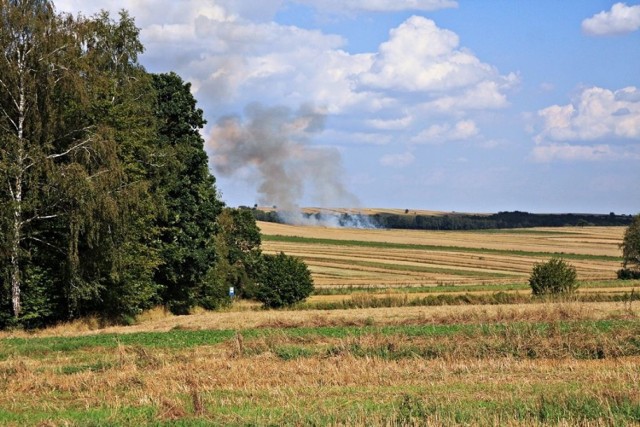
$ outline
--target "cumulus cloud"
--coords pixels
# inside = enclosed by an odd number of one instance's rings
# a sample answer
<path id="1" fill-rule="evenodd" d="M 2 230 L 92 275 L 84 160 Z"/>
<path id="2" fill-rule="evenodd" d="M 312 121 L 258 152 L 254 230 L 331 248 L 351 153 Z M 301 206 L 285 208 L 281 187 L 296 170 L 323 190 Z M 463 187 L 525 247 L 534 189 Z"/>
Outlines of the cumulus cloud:
<path id="1" fill-rule="evenodd" d="M 587 34 L 597 36 L 616 35 L 629 33 L 640 29 L 640 5 L 628 6 L 624 3 L 617 3 L 612 6 L 611 11 L 602 11 L 589 18 L 585 19 L 582 23 L 582 30 Z"/>
<path id="2" fill-rule="evenodd" d="M 637 140 L 640 136 L 640 90 L 635 87 L 628 87 L 615 91 L 597 87 L 591 87 L 583 90 L 579 96 L 571 103 L 566 105 L 553 105 L 537 112 L 542 121 L 542 129 L 535 138 L 536 142 L 541 143 L 548 140 L 555 141 L 588 141 L 601 140 L 607 138 Z"/>
<path id="3" fill-rule="evenodd" d="M 411 142 L 418 144 L 437 144 L 452 141 L 456 141 L 465 140 L 476 136 L 480 133 L 475 122 L 471 120 L 464 120 L 451 125 L 447 123 L 443 124 L 435 124 L 425 129 L 411 139 Z"/>
<path id="4" fill-rule="evenodd" d="M 626 158 L 637 158 L 640 139 L 640 91 L 635 87 L 629 87 L 614 91 L 597 87 L 591 87 L 583 90 L 569 105 L 554 105 L 538 111 L 538 119 L 542 122 L 534 138 L 537 146 L 533 150 L 533 159 L 542 162 L 554 160 L 610 160 Z"/>
<path id="5" fill-rule="evenodd" d="M 273 15 L 286 3 L 282 0 L 268 0 L 257 5 L 253 2 L 236 0 L 184 0 L 180 2 L 165 0 L 141 0 L 127 5 L 141 29 L 141 38 L 147 49 L 142 58 L 145 65 L 153 72 L 176 71 L 189 81 L 206 111 L 215 116 L 238 110 L 257 99 L 293 107 L 308 102 L 325 107 L 330 114 L 342 114 L 349 111 L 361 111 L 380 116 L 362 121 L 362 126 L 378 129 L 398 129 L 411 124 L 400 119 L 395 122 L 380 118 L 402 105 L 415 106 L 428 103 L 432 111 L 459 114 L 464 111 L 482 108 L 500 108 L 507 105 L 506 92 L 518 79 L 513 75 L 501 76 L 496 69 L 460 46 L 460 39 L 454 32 L 440 28 L 431 20 L 415 16 L 391 31 L 389 40 L 381 45 L 378 51 L 353 55 L 344 50 L 347 41 L 340 36 L 273 22 Z M 357 0 L 337 1 L 293 0 L 319 9 L 334 6 L 363 11 L 430 10 L 457 6 L 456 2 L 448 0 Z M 88 14 L 98 12 L 95 2 L 77 0 L 58 0 L 58 9 L 72 11 L 81 9 Z M 116 0 L 105 0 L 99 6 L 115 13 L 122 3 Z M 408 99 L 398 92 L 420 92 L 425 96 Z"/>
<path id="6" fill-rule="evenodd" d="M 391 12 L 411 10 L 418 11 L 431 11 L 448 8 L 454 8 L 458 6 L 457 1 L 451 0 L 294 0 L 298 3 L 309 5 L 321 10 L 341 13 L 351 11 Z"/>
<path id="7" fill-rule="evenodd" d="M 402 130 L 407 128 L 414 122 L 414 117 L 410 115 L 406 115 L 399 118 L 384 119 L 382 118 L 370 119 L 365 122 L 373 128 L 381 130 Z"/>
<path id="8" fill-rule="evenodd" d="M 492 67 L 482 63 L 472 54 L 459 48 L 459 38 L 454 32 L 440 28 L 431 20 L 418 16 L 413 16 L 390 32 L 390 40 L 382 44 L 371 71 L 361 77 L 362 84 L 376 88 L 412 91 L 440 91 L 472 84 L 482 80 L 495 73 Z"/>
<path id="9" fill-rule="evenodd" d="M 452 31 L 440 28 L 431 20 L 418 16 L 413 16 L 391 31 L 389 40 L 381 45 L 368 71 L 358 76 L 359 89 L 393 97 L 411 96 L 420 100 L 418 107 L 426 114 L 444 114 L 458 116 L 474 110 L 503 108 L 508 105 L 506 92 L 520 81 L 516 74 L 501 75 L 495 67 L 483 62 L 467 49 L 460 47 L 459 36 Z"/>

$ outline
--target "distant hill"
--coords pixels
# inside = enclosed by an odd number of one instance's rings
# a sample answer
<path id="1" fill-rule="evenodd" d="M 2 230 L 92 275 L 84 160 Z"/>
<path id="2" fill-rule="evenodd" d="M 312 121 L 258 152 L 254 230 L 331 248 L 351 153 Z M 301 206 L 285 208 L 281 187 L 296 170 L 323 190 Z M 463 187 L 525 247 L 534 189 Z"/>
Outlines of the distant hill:
<path id="1" fill-rule="evenodd" d="M 420 230 L 467 230 L 575 226 L 625 226 L 631 224 L 632 215 L 573 213 L 547 214 L 543 213 L 531 213 L 518 211 L 491 213 L 467 213 L 404 209 L 354 208 L 324 208 L 308 207 L 301 209 L 301 215 L 297 215 L 304 224 L 313 225 L 341 226 L 359 228 L 415 229 Z M 242 207 L 252 211 L 256 219 L 262 221 L 286 223 L 288 217 L 273 207 Z"/>

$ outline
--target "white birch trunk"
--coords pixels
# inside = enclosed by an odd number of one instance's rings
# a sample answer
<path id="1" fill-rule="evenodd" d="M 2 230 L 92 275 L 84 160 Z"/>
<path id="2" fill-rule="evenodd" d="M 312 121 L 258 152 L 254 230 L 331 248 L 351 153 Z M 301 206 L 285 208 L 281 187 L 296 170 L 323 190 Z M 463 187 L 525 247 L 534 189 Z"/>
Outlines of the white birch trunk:
<path id="1" fill-rule="evenodd" d="M 23 216 L 22 208 L 23 194 L 23 190 L 22 185 L 24 177 L 25 146 L 24 135 L 24 125 L 26 117 L 26 99 L 25 74 L 27 71 L 25 53 L 18 51 L 19 94 L 17 110 L 18 115 L 17 122 L 17 152 L 13 188 L 10 190 L 13 198 L 13 229 L 11 234 L 10 251 L 11 275 L 11 285 L 12 305 L 14 317 L 19 318 L 21 311 L 21 277 L 20 254 L 20 246 L 22 238 Z"/>

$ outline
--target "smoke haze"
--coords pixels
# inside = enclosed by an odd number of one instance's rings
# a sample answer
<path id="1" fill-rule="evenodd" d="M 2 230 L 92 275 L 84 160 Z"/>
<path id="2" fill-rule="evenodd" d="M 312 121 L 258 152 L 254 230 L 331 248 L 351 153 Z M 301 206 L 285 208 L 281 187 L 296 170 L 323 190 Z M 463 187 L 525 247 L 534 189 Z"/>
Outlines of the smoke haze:
<path id="1" fill-rule="evenodd" d="M 257 174 L 256 186 L 259 196 L 258 204 L 277 207 L 280 212 L 287 212 L 285 220 L 290 223 L 306 223 L 299 209 L 299 203 L 306 191 L 310 191 L 310 198 L 321 207 L 355 207 L 359 205 L 358 199 L 343 186 L 343 173 L 341 157 L 337 149 L 326 147 L 315 147 L 310 144 L 311 137 L 323 131 L 326 117 L 324 113 L 309 105 L 304 105 L 295 111 L 283 106 L 267 107 L 260 104 L 250 104 L 245 109 L 245 120 L 237 116 L 230 116 L 220 119 L 212 131 L 207 144 L 213 154 L 212 163 L 216 173 L 226 176 L 237 176 L 240 171 L 250 166 Z"/>

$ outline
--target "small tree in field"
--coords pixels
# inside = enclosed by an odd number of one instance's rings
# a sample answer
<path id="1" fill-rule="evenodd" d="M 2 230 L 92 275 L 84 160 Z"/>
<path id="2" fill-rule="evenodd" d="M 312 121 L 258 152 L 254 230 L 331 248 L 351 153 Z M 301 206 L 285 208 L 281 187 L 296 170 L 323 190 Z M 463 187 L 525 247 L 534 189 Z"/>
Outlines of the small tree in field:
<path id="1" fill-rule="evenodd" d="M 536 263 L 533 268 L 529 281 L 533 295 L 556 295 L 573 293 L 578 287 L 577 276 L 575 267 L 567 263 L 563 259 L 557 258 L 553 258 L 548 261 L 543 263 Z"/>
<path id="2" fill-rule="evenodd" d="M 618 277 L 622 279 L 636 279 L 640 278 L 640 215 L 636 215 L 626 231 L 624 236 L 623 243 L 620 245 L 623 253 L 623 269 L 618 272 Z"/>
<path id="3" fill-rule="evenodd" d="M 279 255 L 263 255 L 263 261 L 258 281 L 255 286 L 255 297 L 268 308 L 278 308 L 294 304 L 307 298 L 313 290 L 313 281 L 306 264 L 301 260 L 295 257 L 288 256 L 281 252 Z"/>

